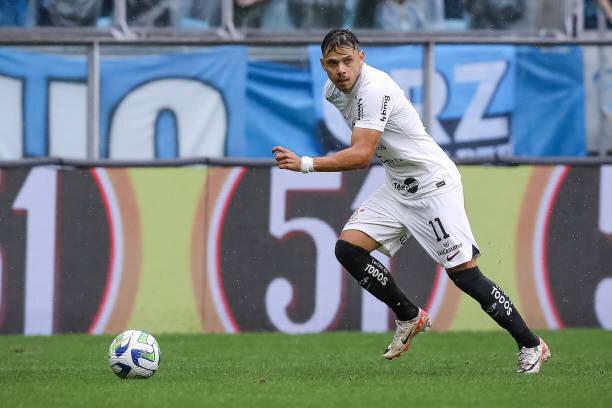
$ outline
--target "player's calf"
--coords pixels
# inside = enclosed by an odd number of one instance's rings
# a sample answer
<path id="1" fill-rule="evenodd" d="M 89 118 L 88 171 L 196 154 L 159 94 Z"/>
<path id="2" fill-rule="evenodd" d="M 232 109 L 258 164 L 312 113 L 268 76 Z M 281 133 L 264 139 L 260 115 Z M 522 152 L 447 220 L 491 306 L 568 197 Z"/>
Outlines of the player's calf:
<path id="1" fill-rule="evenodd" d="M 416 318 L 419 312 L 419 308 L 412 303 L 403 293 L 395 282 L 389 271 L 367 251 L 344 240 L 338 240 L 335 249 L 335 253 L 338 260 L 343 266 L 357 281 L 361 286 L 374 296 L 389 306 L 395 313 L 399 321 L 406 321 Z"/>
<path id="2" fill-rule="evenodd" d="M 516 308 L 508 296 L 493 282 L 484 276 L 476 265 L 475 267 L 449 273 L 449 277 L 455 284 L 460 289 L 478 301 L 484 311 L 494 320 L 511 334 L 518 344 L 519 348 L 533 348 L 540 344 L 539 338 L 533 334 L 526 324 Z"/>

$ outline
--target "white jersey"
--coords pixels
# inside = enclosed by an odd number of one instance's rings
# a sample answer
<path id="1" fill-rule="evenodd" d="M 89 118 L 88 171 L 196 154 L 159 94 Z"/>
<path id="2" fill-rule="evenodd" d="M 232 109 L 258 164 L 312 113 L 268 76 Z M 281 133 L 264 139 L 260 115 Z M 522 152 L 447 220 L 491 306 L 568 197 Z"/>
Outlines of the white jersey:
<path id="1" fill-rule="evenodd" d="M 351 93 L 345 94 L 335 87 L 331 81 L 327 80 L 324 91 L 325 98 L 340 110 L 350 128 L 354 127 L 372 129 L 382 132 L 381 138 L 376 149 L 376 155 L 385 168 L 386 177 L 392 191 L 396 191 L 396 198 L 407 199 L 436 194 L 460 183 L 460 175 L 455 165 L 440 147 L 427 133 L 415 109 L 408 100 L 399 86 L 386 73 L 364 63 L 360 76 Z"/>

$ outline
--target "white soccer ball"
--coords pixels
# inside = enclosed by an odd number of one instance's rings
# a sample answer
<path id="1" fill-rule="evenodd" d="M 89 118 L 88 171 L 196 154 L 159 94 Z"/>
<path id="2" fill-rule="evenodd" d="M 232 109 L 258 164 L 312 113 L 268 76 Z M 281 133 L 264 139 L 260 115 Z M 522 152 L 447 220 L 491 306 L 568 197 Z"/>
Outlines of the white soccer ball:
<path id="1" fill-rule="evenodd" d="M 158 370 L 161 356 L 160 350 L 157 342 L 153 336 L 146 332 L 138 330 L 127 330 L 118 335 L 113 341 L 109 348 L 108 358 L 109 364 L 114 373 L 121 378 L 149 378 Z"/>

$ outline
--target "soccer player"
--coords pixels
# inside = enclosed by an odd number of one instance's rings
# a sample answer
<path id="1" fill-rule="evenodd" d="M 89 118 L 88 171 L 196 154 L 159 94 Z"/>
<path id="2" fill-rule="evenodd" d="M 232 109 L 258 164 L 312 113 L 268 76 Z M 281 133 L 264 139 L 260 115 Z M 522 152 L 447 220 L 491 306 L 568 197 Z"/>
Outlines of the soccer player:
<path id="1" fill-rule="evenodd" d="M 397 316 L 395 333 L 383 356 L 391 361 L 407 351 L 414 337 L 431 325 L 427 313 L 412 303 L 398 287 L 389 271 L 369 253 L 378 250 L 391 256 L 396 253 L 409 237 L 413 236 L 432 258 L 445 268 L 453 283 L 478 302 L 484 311 L 511 335 L 519 346 L 517 373 L 537 373 L 551 354 L 547 344 L 529 329 L 509 297 L 493 282 L 481 273 L 475 261 L 480 252 L 471 230 L 465 210 L 461 178 L 456 166 L 427 133 L 416 111 L 397 84 L 385 73 L 366 64 L 356 36 L 348 29 L 334 29 L 327 34 L 321 44 L 321 64 L 329 79 L 325 85 L 325 96 L 343 115 L 352 130 L 350 147 L 325 157 L 301 157 L 285 147 L 277 146 L 272 149 L 278 168 L 304 172 L 346 171 L 368 167 L 374 154 L 385 168 L 386 182 L 363 203 L 347 222 L 336 244 L 335 253 L 338 260 L 363 288 L 390 307 Z"/>

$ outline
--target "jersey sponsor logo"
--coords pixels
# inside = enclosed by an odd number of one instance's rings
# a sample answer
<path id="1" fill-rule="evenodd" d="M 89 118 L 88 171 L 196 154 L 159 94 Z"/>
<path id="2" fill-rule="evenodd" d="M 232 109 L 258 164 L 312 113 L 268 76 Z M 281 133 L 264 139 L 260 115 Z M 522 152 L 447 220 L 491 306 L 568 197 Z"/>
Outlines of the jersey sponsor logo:
<path id="1" fill-rule="evenodd" d="M 511 301 L 507 295 L 501 290 L 497 286 L 492 286 L 492 290 L 491 294 L 499 304 L 501 304 L 508 317 L 513 311 L 513 305 Z M 496 303 L 494 303 L 491 308 L 492 312 L 496 307 Z M 488 309 L 487 313 L 491 314 Z"/>
<path id="2" fill-rule="evenodd" d="M 383 98 L 381 105 L 381 114 L 380 121 L 383 122 L 387 119 L 387 113 L 388 103 L 390 100 L 390 96 L 386 95 Z"/>
<path id="3" fill-rule="evenodd" d="M 406 178 L 404 181 L 404 185 L 406 186 L 406 190 L 410 193 L 415 194 L 418 190 L 419 184 L 418 180 L 417 180 L 413 178 Z"/>
<path id="4" fill-rule="evenodd" d="M 463 243 L 458 243 L 460 244 L 456 244 L 447 248 L 443 248 L 442 250 L 437 251 L 437 253 L 440 257 L 441 256 L 447 255 L 455 251 L 460 249 L 462 247 Z M 449 259 L 448 259 L 449 261 L 451 260 Z"/>
<path id="5" fill-rule="evenodd" d="M 419 183 L 415 178 L 409 177 L 402 181 L 394 180 L 392 181 L 393 187 L 401 194 L 405 196 L 409 194 L 414 194 L 418 191 Z"/>
<path id="6" fill-rule="evenodd" d="M 385 159 L 380 156 L 377 154 L 376 154 L 380 161 L 383 165 L 387 165 L 391 167 L 397 166 L 399 164 L 403 162 L 403 160 L 398 158 Z"/>
<path id="7" fill-rule="evenodd" d="M 364 109 L 363 102 L 363 98 L 359 98 L 358 100 L 357 109 L 357 120 L 361 120 L 364 116 Z"/>
<path id="8" fill-rule="evenodd" d="M 369 263 L 365 267 L 364 271 L 371 275 L 372 277 L 380 282 L 382 286 L 386 286 L 386 285 L 388 281 L 388 277 L 380 270 L 375 266 Z"/>
<path id="9" fill-rule="evenodd" d="M 454 255 L 447 256 L 447 261 L 452 261 L 452 259 L 453 259 L 460 253 L 459 249 L 458 251 L 453 254 Z"/>
<path id="10" fill-rule="evenodd" d="M 445 181 L 444 180 L 437 183 L 436 182 L 436 186 L 435 184 L 436 188 L 440 188 L 446 185 Z"/>
<path id="11" fill-rule="evenodd" d="M 367 276 L 365 277 L 359 281 L 359 285 L 366 289 L 370 288 L 369 287 L 369 276 Z"/>

